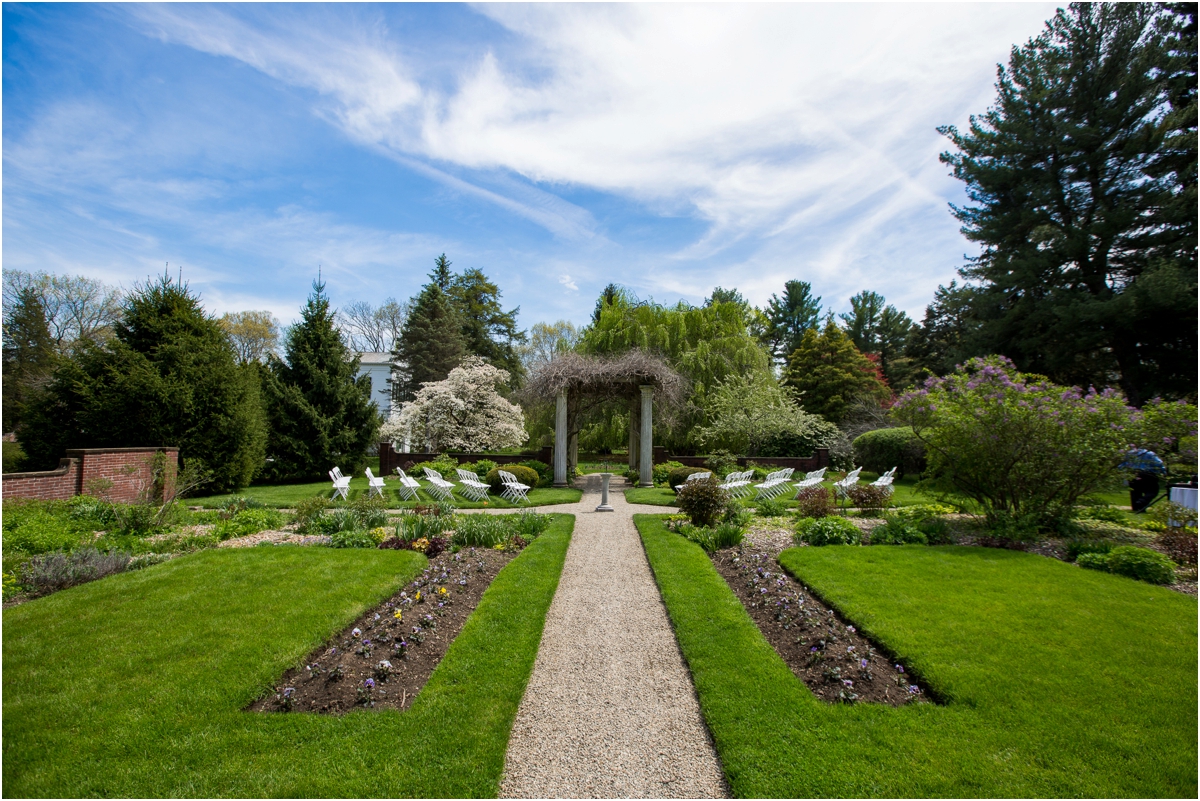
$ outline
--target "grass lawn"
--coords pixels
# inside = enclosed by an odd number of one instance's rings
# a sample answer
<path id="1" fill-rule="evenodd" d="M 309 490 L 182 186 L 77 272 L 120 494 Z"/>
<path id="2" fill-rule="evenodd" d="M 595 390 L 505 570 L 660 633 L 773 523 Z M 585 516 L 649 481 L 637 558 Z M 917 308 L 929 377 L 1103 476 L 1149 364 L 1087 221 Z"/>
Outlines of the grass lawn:
<path id="1" fill-rule="evenodd" d="M 1070 797 L 1197 797 L 1197 601 L 1165 589 L 1028 554 L 992 549 L 952 547 L 794 548 L 781 555 L 786 567 L 862 629 L 907 661 L 948 702 L 946 706 L 828 706 L 817 700 L 775 653 L 699 547 L 665 529 L 657 516 L 637 516 L 636 520 L 683 653 L 690 666 L 704 714 L 734 794 L 744 797 Z"/>
<path id="2" fill-rule="evenodd" d="M 327 498 L 332 494 L 331 481 L 309 483 L 250 486 L 236 493 L 185 499 L 188 504 L 212 508 L 239 494 L 257 499 L 267 506 L 279 508 L 293 508 L 298 501 L 320 494 Z M 528 496 L 531 503 L 515 505 L 497 496 L 490 496 L 486 505 L 490 508 L 525 508 L 532 506 L 566 504 L 578 502 L 582 495 L 582 490 L 570 488 L 544 488 L 531 490 Z M 385 497 L 389 508 L 410 508 L 418 502 L 399 500 L 396 481 L 386 481 Z M 367 492 L 368 484 L 364 475 L 350 479 L 350 499 Z M 453 503 L 459 508 L 485 508 L 484 502 L 469 501 L 455 493 Z M 436 499 L 423 488 L 420 492 L 421 503 L 433 503 Z"/>
<path id="3" fill-rule="evenodd" d="M 564 515 L 500 573 L 410 710 L 354 711 L 340 718 L 314 714 L 261 714 L 240 711 L 285 670 L 364 610 L 393 592 L 426 564 L 424 558 L 411 552 L 283 547 L 205 551 L 135 573 L 121 574 L 4 611 L 3 734 L 4 792 L 6 796 L 96 797 L 101 796 L 467 797 L 496 795 L 511 726 L 535 659 L 547 610 L 556 589 L 574 521 Z"/>

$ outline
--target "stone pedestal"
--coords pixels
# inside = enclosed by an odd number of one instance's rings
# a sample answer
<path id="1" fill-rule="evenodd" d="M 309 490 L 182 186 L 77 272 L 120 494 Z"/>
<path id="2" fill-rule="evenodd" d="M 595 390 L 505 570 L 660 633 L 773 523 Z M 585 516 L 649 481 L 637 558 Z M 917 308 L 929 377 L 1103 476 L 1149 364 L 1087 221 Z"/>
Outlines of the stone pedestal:
<path id="1" fill-rule="evenodd" d="M 616 510 L 609 504 L 609 488 L 610 480 L 613 474 L 609 473 L 601 473 L 602 487 L 602 491 L 601 504 L 596 507 L 595 511 L 600 512 L 611 512 Z"/>

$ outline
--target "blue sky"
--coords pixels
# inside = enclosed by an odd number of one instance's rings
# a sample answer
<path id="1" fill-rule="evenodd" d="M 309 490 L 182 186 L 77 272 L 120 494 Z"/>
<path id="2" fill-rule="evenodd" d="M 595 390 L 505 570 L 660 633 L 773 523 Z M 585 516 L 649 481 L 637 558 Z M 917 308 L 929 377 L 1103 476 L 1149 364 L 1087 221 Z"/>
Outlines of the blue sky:
<path id="1" fill-rule="evenodd" d="M 480 267 L 501 286 L 507 306 L 521 306 L 521 326 L 563 318 L 584 324 L 606 282 L 623 283 L 643 298 L 698 303 L 717 285 L 736 288 L 760 306 L 789 279 L 808 280 L 827 306 L 842 312 L 854 292 L 872 288 L 919 320 L 937 285 L 949 281 L 974 247 L 962 237 L 946 205 L 966 198 L 937 156 L 947 145 L 934 129 L 985 111 L 994 98 L 995 68 L 1016 45 L 1039 33 L 1054 4 L 543 5 L 6 5 L 3 9 L 3 267 L 86 275 L 126 287 L 178 265 L 211 313 L 266 308 L 286 323 L 295 318 L 320 265 L 335 305 L 413 296 L 443 251 L 457 268 Z"/>

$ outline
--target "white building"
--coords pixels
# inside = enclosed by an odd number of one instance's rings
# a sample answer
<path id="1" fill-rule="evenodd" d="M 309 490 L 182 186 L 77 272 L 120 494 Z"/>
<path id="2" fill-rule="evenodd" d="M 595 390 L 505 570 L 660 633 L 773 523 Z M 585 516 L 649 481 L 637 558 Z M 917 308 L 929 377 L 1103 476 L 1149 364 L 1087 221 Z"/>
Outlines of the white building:
<path id="1" fill-rule="evenodd" d="M 387 352 L 362 352 L 357 354 L 360 360 L 359 376 L 368 375 L 371 381 L 371 398 L 385 419 L 389 416 L 391 408 L 391 389 L 388 383 L 391 373 L 391 354 Z"/>

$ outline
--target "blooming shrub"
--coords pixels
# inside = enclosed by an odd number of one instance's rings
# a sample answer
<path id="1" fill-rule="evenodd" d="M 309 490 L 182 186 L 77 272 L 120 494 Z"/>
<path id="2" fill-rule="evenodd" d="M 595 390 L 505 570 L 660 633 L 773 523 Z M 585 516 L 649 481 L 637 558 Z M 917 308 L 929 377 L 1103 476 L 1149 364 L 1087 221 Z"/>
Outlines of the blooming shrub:
<path id="1" fill-rule="evenodd" d="M 995 356 L 972 359 L 946 378 L 930 378 L 921 389 L 904 394 L 894 406 L 896 418 L 910 426 L 925 445 L 929 472 L 936 476 L 937 484 L 972 499 L 995 527 L 1009 520 L 1008 536 L 1018 528 L 1059 528 L 1079 498 L 1102 487 L 1128 447 L 1134 413 L 1115 390 L 1098 391 L 1058 386 L 1040 378 L 1019 373 L 1008 358 Z"/>
<path id="2" fill-rule="evenodd" d="M 861 534 L 858 528 L 850 521 L 841 517 L 832 516 L 818 519 L 809 518 L 801 519 L 797 524 L 795 531 L 795 539 L 798 544 L 803 543 L 813 546 L 840 545 L 858 545 L 861 541 Z"/>
<path id="3" fill-rule="evenodd" d="M 729 501 L 729 496 L 726 490 L 722 489 L 711 475 L 708 481 L 700 480 L 686 482 L 677 494 L 677 500 L 680 510 L 688 515 L 693 525 L 703 527 L 711 526 L 717 518 L 723 514 Z"/>
<path id="4" fill-rule="evenodd" d="M 799 516 L 803 518 L 822 518 L 833 514 L 835 509 L 832 494 L 828 488 L 821 486 L 813 486 L 801 490 L 797 496 L 797 505 Z"/>

